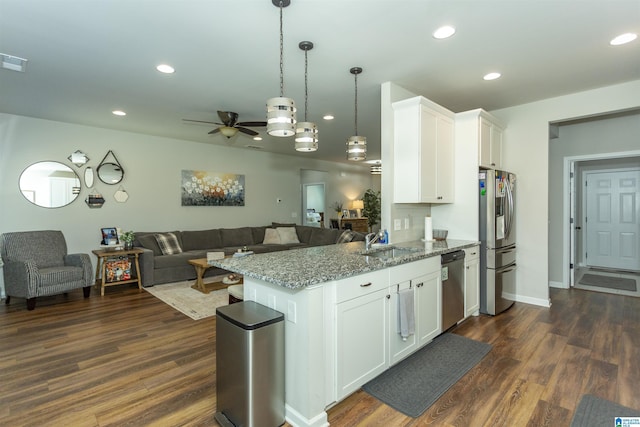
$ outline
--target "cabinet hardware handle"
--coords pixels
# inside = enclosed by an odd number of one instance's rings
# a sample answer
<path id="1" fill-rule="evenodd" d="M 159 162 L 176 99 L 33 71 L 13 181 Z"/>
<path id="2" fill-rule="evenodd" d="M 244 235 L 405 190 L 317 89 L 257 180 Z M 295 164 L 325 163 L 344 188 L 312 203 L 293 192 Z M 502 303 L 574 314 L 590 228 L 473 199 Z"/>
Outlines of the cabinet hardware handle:
<path id="1" fill-rule="evenodd" d="M 390 299 L 391 296 L 389 294 L 385 297 L 388 299 Z"/>
<path id="2" fill-rule="evenodd" d="M 466 266 L 467 271 L 469 269 L 471 268 L 468 266 Z"/>
<path id="3" fill-rule="evenodd" d="M 367 287 L 372 285 L 372 283 L 370 282 L 364 284 L 360 284 L 360 287 Z"/>
<path id="4" fill-rule="evenodd" d="M 425 284 L 422 282 L 421 282 L 417 284 L 416 287 L 421 287 Z"/>

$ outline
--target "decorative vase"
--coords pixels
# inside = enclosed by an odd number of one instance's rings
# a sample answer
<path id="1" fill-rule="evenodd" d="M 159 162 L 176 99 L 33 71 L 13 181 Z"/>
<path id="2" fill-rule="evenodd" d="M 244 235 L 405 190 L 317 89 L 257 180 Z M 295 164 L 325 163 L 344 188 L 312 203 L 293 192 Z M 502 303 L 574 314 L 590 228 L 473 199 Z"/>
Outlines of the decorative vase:
<path id="1" fill-rule="evenodd" d="M 124 249 L 127 250 L 131 250 L 133 247 L 133 242 L 124 242 Z"/>

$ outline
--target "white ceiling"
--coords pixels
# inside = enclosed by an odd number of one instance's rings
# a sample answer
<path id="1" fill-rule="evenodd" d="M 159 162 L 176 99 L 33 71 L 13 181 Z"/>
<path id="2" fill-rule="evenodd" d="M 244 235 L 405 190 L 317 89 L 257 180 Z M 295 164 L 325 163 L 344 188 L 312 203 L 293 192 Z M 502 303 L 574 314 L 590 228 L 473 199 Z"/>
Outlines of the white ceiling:
<path id="1" fill-rule="evenodd" d="M 365 69 L 358 79 L 358 133 L 368 138 L 369 159 L 380 159 L 380 84 L 389 80 L 457 112 L 481 107 L 491 110 L 633 80 L 640 79 L 640 40 L 613 48 L 608 41 L 623 32 L 640 33 L 640 0 L 293 0 L 284 10 L 284 65 L 285 95 L 297 100 L 299 121 L 304 119 L 304 55 L 297 43 L 307 39 L 316 45 L 309 53 L 309 120 L 319 124 L 320 148 L 316 153 L 295 153 L 292 138 L 273 138 L 257 127 L 264 139 L 260 143 L 241 133 L 230 139 L 206 134 L 215 126 L 183 123 L 182 118 L 217 121 L 216 109 L 238 112 L 240 121 L 265 120 L 265 100 L 279 95 L 279 9 L 269 0 L 0 0 L 0 52 L 28 59 L 26 74 L 0 69 L 0 112 L 229 146 L 259 145 L 270 151 L 345 162 L 345 142 L 354 132 L 354 80 L 348 69 L 357 65 Z M 430 33 L 443 24 L 455 25 L 458 33 L 446 40 L 435 40 Z M 158 74 L 155 65 L 165 62 L 176 67 L 175 75 Z M 497 70 L 504 76 L 496 81 L 483 81 L 482 75 Z M 126 118 L 111 115 L 113 108 L 127 111 Z M 320 116 L 331 112 L 337 119 L 327 123 Z"/>

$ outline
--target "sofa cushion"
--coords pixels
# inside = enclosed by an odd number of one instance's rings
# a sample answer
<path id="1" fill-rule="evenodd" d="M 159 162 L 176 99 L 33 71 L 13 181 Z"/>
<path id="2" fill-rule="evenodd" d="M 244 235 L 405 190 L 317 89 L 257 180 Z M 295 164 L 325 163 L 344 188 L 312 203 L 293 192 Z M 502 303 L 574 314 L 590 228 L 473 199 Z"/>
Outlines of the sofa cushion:
<path id="1" fill-rule="evenodd" d="M 206 251 L 190 251 L 177 254 L 169 255 L 161 255 L 155 257 L 155 269 L 176 268 L 186 266 L 190 267 L 195 272 L 194 267 L 187 263 L 191 259 L 206 258 Z"/>
<path id="2" fill-rule="evenodd" d="M 310 239 L 309 244 L 314 246 L 334 244 L 339 236 L 342 232 L 342 230 L 316 228 L 312 230 Z M 333 232 L 337 231 L 338 233 Z"/>
<path id="3" fill-rule="evenodd" d="M 312 231 L 316 228 L 315 227 L 296 225 L 296 231 L 299 241 L 305 243 L 309 243 L 311 236 Z"/>
<path id="4" fill-rule="evenodd" d="M 210 230 L 192 231 L 182 231 L 182 248 L 184 251 L 195 250 L 202 250 L 219 248 L 223 247 L 219 229 L 208 229 Z"/>
<path id="5" fill-rule="evenodd" d="M 253 238 L 252 232 L 250 227 L 240 227 L 242 228 L 226 229 L 220 229 L 223 247 L 239 246 L 250 245 L 254 243 Z M 261 243 L 260 241 L 255 243 Z"/>
<path id="6" fill-rule="evenodd" d="M 158 233 L 154 235 L 154 236 L 163 255 L 169 255 L 182 253 L 182 249 L 175 234 L 168 232 L 170 233 Z"/>
<path id="7" fill-rule="evenodd" d="M 351 230 L 344 230 L 338 238 L 336 242 L 338 244 L 351 242 L 355 237 L 355 233 Z"/>
<path id="8" fill-rule="evenodd" d="M 279 235 L 281 244 L 285 244 L 300 243 L 296 231 L 296 227 L 277 227 L 276 230 Z"/>
<path id="9" fill-rule="evenodd" d="M 294 223 L 284 223 L 272 222 L 272 226 L 273 228 L 282 227 L 294 227 L 297 225 Z"/>
<path id="10" fill-rule="evenodd" d="M 264 238 L 262 242 L 264 244 L 280 244 L 282 243 L 278 229 L 271 228 L 267 228 L 266 230 L 265 228 Z"/>
<path id="11" fill-rule="evenodd" d="M 162 255 L 162 252 L 155 238 L 155 234 L 157 234 L 160 232 L 135 232 L 135 239 L 134 246 L 141 246 L 152 251 L 155 256 Z M 181 231 L 171 231 L 176 236 L 181 247 L 182 247 L 181 240 Z"/>
<path id="12" fill-rule="evenodd" d="M 270 228 L 272 227 L 264 226 L 254 226 L 250 228 L 252 233 L 253 238 L 253 242 L 257 244 L 258 243 L 263 242 L 265 235 L 265 230 L 266 228 Z"/>

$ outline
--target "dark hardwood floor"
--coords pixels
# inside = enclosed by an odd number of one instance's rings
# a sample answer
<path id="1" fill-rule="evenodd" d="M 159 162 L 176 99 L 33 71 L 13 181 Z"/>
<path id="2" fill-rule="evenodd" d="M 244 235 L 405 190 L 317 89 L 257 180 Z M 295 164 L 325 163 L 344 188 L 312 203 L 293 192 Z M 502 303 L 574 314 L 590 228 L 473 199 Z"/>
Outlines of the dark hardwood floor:
<path id="1" fill-rule="evenodd" d="M 107 289 L 104 298 L 94 291 L 92 297 L 84 301 L 81 291 L 39 300 L 34 311 L 27 311 L 24 300 L 13 298 L 9 306 L 0 305 L 0 426 L 216 426 L 213 419 L 216 403 L 215 364 L 215 318 L 194 321 L 146 293 L 125 285 Z M 576 290 L 551 289 L 552 307 L 548 309 L 518 303 L 507 312 L 496 317 L 470 318 L 455 329 L 455 333 L 492 344 L 492 351 L 418 419 L 407 417 L 360 391 L 328 410 L 331 426 L 377 425 L 384 426 L 568 426 L 580 397 L 587 392 L 640 410 L 640 298 Z"/>

